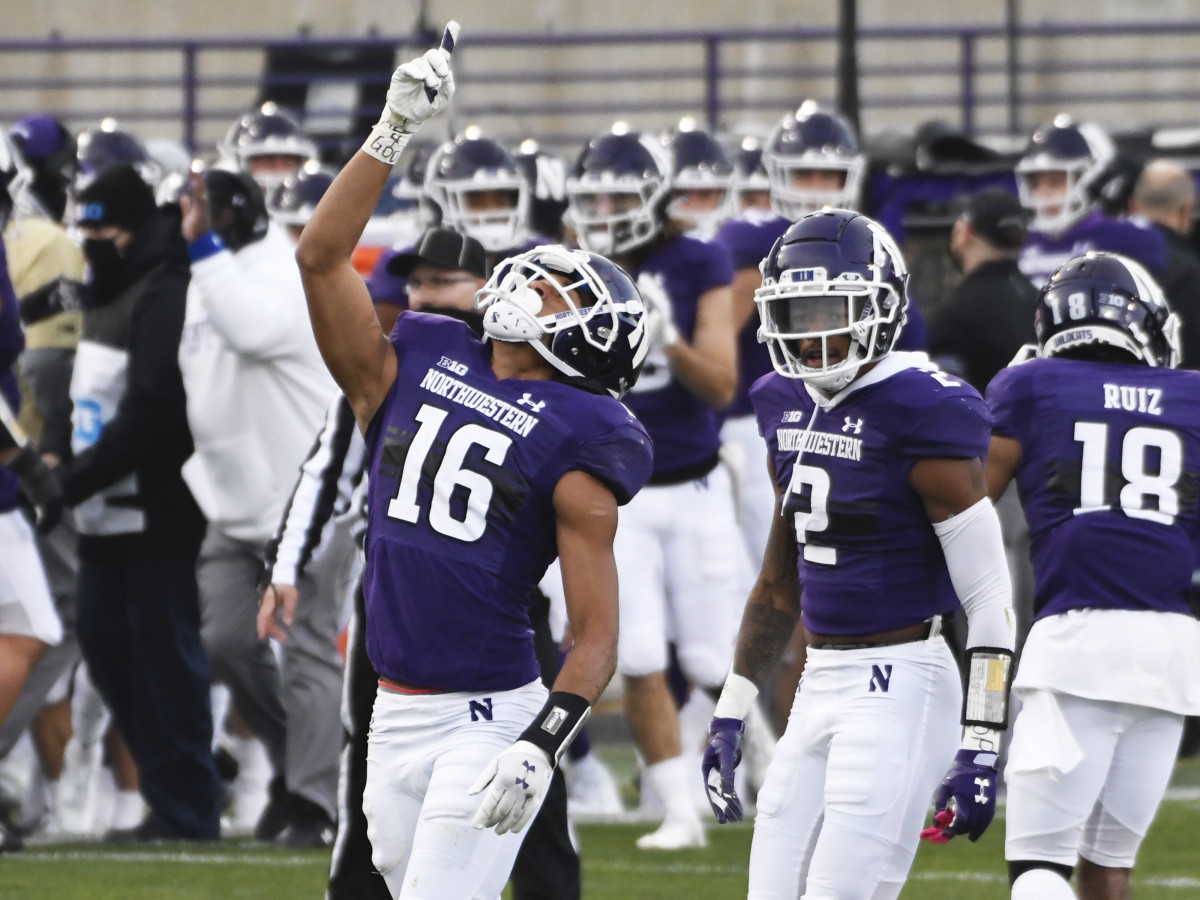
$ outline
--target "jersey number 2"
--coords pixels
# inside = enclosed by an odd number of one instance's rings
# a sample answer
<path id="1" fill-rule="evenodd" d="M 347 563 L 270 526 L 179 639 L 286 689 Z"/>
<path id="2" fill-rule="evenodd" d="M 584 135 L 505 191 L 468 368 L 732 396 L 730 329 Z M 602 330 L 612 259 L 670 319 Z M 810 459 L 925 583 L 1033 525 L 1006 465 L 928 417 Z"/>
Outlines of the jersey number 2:
<path id="1" fill-rule="evenodd" d="M 433 481 L 433 492 L 428 511 L 428 520 L 431 527 L 441 534 L 467 542 L 477 541 L 486 530 L 488 510 L 494 489 L 492 482 L 483 474 L 464 467 L 466 456 L 472 446 L 484 447 L 484 460 L 498 466 L 503 463 L 513 440 L 507 436 L 473 423 L 458 428 L 448 439 Z M 412 441 L 403 464 L 398 492 L 388 505 L 388 517 L 416 524 L 422 512 L 417 500 L 420 476 L 448 413 L 444 410 L 425 404 L 419 409 L 415 417 L 420 426 Z M 465 516 L 460 520 L 452 514 L 451 503 L 457 486 L 466 489 Z"/>
<path id="2" fill-rule="evenodd" d="M 804 545 L 803 557 L 808 562 L 826 565 L 837 565 L 837 548 L 810 544 L 809 536 L 826 530 L 829 525 L 827 506 L 831 485 L 830 477 L 827 471 L 819 467 L 795 464 L 788 493 L 801 497 L 806 485 L 812 489 L 809 495 L 809 511 L 795 511 L 793 518 L 797 540 Z"/>

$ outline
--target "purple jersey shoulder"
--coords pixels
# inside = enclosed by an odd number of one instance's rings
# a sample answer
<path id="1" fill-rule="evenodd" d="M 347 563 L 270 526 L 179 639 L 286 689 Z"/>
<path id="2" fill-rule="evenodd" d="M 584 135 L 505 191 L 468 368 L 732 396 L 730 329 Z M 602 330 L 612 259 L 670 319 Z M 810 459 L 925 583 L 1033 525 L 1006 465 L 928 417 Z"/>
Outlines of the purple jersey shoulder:
<path id="1" fill-rule="evenodd" d="M 1200 372 L 1064 359 L 1035 359 L 1002 370 L 988 386 L 987 398 L 994 417 L 994 434 L 1019 441 L 1021 453 L 1015 476 L 1031 535 L 1031 552 L 1035 573 L 1035 611 L 1038 618 L 1077 608 L 1147 609 L 1187 614 L 1194 548 L 1200 536 L 1197 496 L 1200 485 Z"/>
<path id="2" fill-rule="evenodd" d="M 715 239 L 730 249 L 734 270 L 749 268 L 758 269 L 760 263 L 771 251 L 775 243 L 791 224 L 790 220 L 774 214 L 768 216 L 744 214 L 724 222 Z"/>
<path id="3" fill-rule="evenodd" d="M 1111 218 L 1095 210 L 1059 236 L 1031 231 L 1018 259 L 1021 270 L 1039 289 L 1058 267 L 1069 259 L 1092 250 L 1099 250 L 1122 254 L 1140 263 L 1159 279 L 1165 274 L 1168 262 L 1168 251 L 1164 237 L 1146 221 L 1136 218 Z"/>

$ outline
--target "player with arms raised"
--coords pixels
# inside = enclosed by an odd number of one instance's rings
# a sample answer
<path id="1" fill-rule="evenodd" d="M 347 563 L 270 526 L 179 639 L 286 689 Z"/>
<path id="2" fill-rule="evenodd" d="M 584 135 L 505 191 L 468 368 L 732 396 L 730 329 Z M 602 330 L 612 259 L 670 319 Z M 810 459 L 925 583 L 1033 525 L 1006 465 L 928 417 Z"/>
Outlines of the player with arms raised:
<path id="1" fill-rule="evenodd" d="M 1195 544 L 1200 533 L 1196 486 L 1200 483 L 1200 373 L 1178 370 L 1178 323 L 1148 271 L 1129 258 L 1096 251 L 1066 261 L 1042 288 L 1035 320 L 1038 357 L 1002 370 L 986 391 L 994 422 L 986 469 L 989 494 L 996 499 L 1015 476 L 1031 533 L 1035 617 L 1013 686 L 1020 700 L 1005 774 L 1008 787 L 1006 850 L 1014 900 L 1068 900 L 1074 896 L 1068 881 L 1076 865 L 1078 895 L 1089 900 L 1128 898 L 1131 867 L 1169 782 L 1186 715 L 1200 714 L 1200 625 L 1188 607 Z"/>
<path id="2" fill-rule="evenodd" d="M 636 380 L 646 349 L 640 297 L 626 274 L 601 256 L 547 246 L 503 261 L 478 297 L 488 341 L 480 341 L 463 322 L 420 313 L 402 312 L 390 339 L 381 333 L 366 287 L 351 263 L 352 251 L 406 142 L 423 121 L 445 107 L 454 89 L 449 60 L 458 25 L 449 25 L 442 46 L 395 70 L 382 120 L 325 193 L 296 250 L 319 348 L 366 435 L 370 483 L 365 577 L 368 652 L 381 679 L 371 727 L 365 807 L 375 863 L 395 897 L 495 898 L 504 886 L 526 824 L 537 811 L 557 761 L 586 718 L 615 669 L 618 600 L 612 545 L 619 503 L 626 502 L 650 476 L 651 448 L 644 430 L 616 398 Z M 550 693 L 540 684 L 527 608 L 530 595 L 557 551 L 576 645 Z"/>
<path id="3" fill-rule="evenodd" d="M 750 393 L 767 444 L 778 498 L 762 569 L 745 607 L 735 658 L 712 721 L 702 772 L 718 822 L 743 817 L 734 786 L 746 712 L 800 620 L 807 636 L 807 663 L 789 721 L 761 789 L 750 859 L 750 898 L 895 898 L 905 882 L 931 796 L 949 765 L 954 764 L 938 792 L 936 837 L 982 833 L 992 818 L 999 733 L 1006 726 L 1007 674 L 1014 648 L 1009 579 L 998 521 L 985 492 L 983 463 L 991 419 L 974 389 L 923 364 L 923 357 L 891 350 L 905 318 L 907 271 L 894 241 L 877 222 L 847 210 L 826 210 L 803 216 L 781 237 L 763 263 L 763 285 L 755 294 L 775 372 L 760 378 Z M 964 705 L 958 670 L 938 627 L 961 604 L 967 613 L 970 678 Z M 966 727 L 958 754 L 960 706 Z"/>

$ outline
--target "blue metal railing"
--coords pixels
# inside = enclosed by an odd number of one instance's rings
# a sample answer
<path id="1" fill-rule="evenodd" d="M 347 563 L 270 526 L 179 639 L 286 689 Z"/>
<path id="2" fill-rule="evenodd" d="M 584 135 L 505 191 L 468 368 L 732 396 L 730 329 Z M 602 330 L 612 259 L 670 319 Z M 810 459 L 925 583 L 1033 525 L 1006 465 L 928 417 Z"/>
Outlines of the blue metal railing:
<path id="1" fill-rule="evenodd" d="M 832 29 L 774 29 L 770 30 L 472 34 L 458 52 L 459 93 L 454 112 L 459 120 L 497 119 L 497 134 L 534 120 L 549 143 L 575 144 L 619 116 L 698 113 L 716 128 L 747 112 L 779 114 L 807 95 L 829 102 L 835 94 L 834 67 L 804 61 L 816 54 L 831 60 L 838 34 Z M 1007 31 L 1001 26 L 930 27 L 861 29 L 860 46 L 861 121 L 901 111 L 915 122 L 935 117 L 955 122 L 969 135 L 1007 111 L 1019 131 L 1033 127 L 1024 112 L 1042 107 L 1088 104 L 1137 105 L 1142 116 L 1154 115 L 1154 103 L 1200 101 L 1200 57 L 1187 55 L 1185 46 L 1168 55 L 1094 54 L 1095 41 L 1147 37 L 1197 40 L 1200 36 L 1200 22 L 1024 26 L 1016 30 L 1018 69 L 1011 79 L 1003 58 Z M 319 72 L 268 73 L 251 61 L 243 73 L 205 75 L 203 63 L 224 54 L 365 50 L 410 53 L 424 46 L 425 38 L 414 34 L 389 37 L 321 39 L 90 39 L 0 40 L 2 56 L 96 54 L 176 56 L 174 74 L 138 75 L 137 66 L 105 76 L 11 76 L 0 73 L 0 122 L 31 112 L 50 112 L 79 127 L 109 113 L 129 123 L 170 128 L 192 150 L 203 143 L 201 136 L 223 130 L 260 92 L 309 83 Z M 639 49 L 643 58 L 635 65 L 603 66 L 589 50 Z M 336 77 L 379 88 L 389 80 L 389 71 L 339 72 Z M 577 49 L 583 65 L 570 68 L 542 63 L 538 55 Z M 734 55 L 753 44 L 771 51 L 772 61 L 756 65 L 742 63 Z M 1146 77 L 1186 75 L 1196 87 L 1155 88 L 1144 83 Z M 56 105 L 29 103 L 28 95 L 50 92 L 67 98 Z M 237 107 L 208 95 L 244 91 L 245 102 Z M 1040 58 L 1043 41 L 1053 44 L 1054 58 Z M 113 108 L 98 107 L 97 91 Z M 1087 75 L 1104 72 L 1103 85 Z M 351 111 L 373 117 L 376 109 Z M 153 103 L 143 95 L 157 91 Z"/>

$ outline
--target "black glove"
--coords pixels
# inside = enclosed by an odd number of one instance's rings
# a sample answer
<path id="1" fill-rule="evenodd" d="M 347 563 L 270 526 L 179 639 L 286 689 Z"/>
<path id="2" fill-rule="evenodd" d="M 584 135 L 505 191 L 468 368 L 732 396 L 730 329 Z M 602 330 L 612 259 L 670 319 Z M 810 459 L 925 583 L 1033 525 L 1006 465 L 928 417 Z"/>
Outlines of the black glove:
<path id="1" fill-rule="evenodd" d="M 35 510 L 35 526 L 39 534 L 45 534 L 54 528 L 61 518 L 64 506 L 62 492 L 57 478 L 31 445 L 26 444 L 8 461 L 7 466 L 18 477 L 21 489 Z"/>

